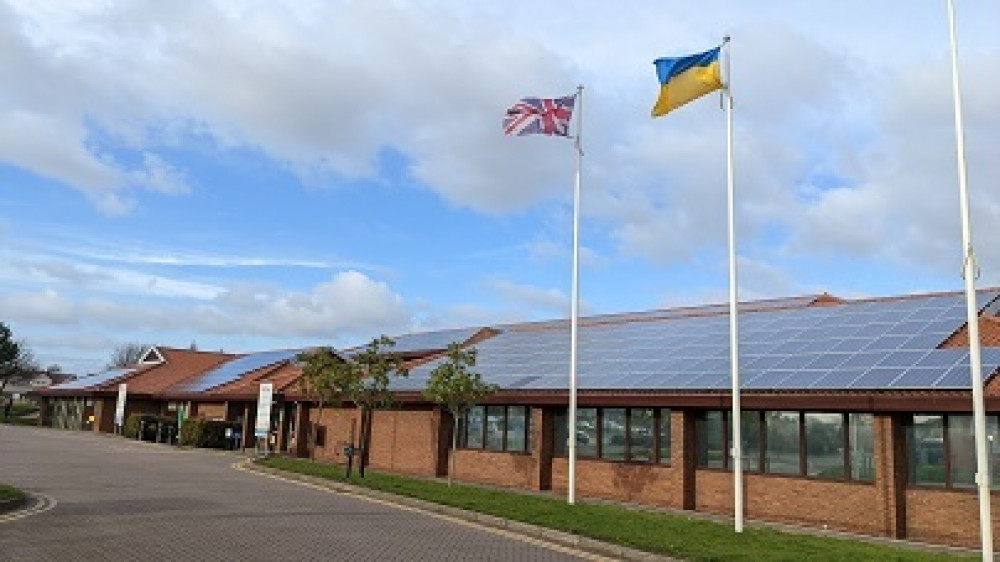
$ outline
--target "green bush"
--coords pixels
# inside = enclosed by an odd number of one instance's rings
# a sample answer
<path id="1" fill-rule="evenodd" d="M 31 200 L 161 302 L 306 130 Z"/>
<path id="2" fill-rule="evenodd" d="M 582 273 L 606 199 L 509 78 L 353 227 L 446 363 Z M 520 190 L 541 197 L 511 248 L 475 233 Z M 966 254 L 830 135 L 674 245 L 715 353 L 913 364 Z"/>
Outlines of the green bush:
<path id="1" fill-rule="evenodd" d="M 227 449 L 232 446 L 232 439 L 226 437 L 226 429 L 236 432 L 242 430 L 242 424 L 238 422 L 230 422 L 218 420 L 207 420 L 199 418 L 187 418 L 181 428 L 180 432 L 179 445 L 206 448 Z"/>
<path id="2" fill-rule="evenodd" d="M 139 437 L 140 427 L 142 430 L 141 440 L 148 441 L 171 441 L 171 436 L 176 436 L 177 430 L 177 424 L 175 419 L 171 416 L 163 416 L 155 414 L 132 413 L 127 418 L 123 430 L 123 436 L 134 439 Z"/>

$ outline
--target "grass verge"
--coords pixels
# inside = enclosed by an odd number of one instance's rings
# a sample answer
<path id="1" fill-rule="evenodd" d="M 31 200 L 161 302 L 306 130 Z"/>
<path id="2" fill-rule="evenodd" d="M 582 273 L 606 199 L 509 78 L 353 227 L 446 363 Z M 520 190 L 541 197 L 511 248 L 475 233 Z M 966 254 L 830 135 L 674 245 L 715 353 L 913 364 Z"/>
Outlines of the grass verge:
<path id="1" fill-rule="evenodd" d="M 860 560 L 925 561 L 972 559 L 943 552 L 915 550 L 851 540 L 791 533 L 765 528 L 750 528 L 737 535 L 728 524 L 611 505 L 579 503 L 571 506 L 558 499 L 458 484 L 449 487 L 444 483 L 369 472 L 363 479 L 355 475 L 348 480 L 343 467 L 297 459 L 273 457 L 257 461 L 263 466 L 319 477 L 549 528 L 654 553 L 691 560 L 720 561 L 856 561 Z"/>
<path id="2" fill-rule="evenodd" d="M 26 499 L 25 493 L 18 489 L 10 485 L 0 484 L 0 511 L 2 511 L 4 506 L 19 504 Z"/>

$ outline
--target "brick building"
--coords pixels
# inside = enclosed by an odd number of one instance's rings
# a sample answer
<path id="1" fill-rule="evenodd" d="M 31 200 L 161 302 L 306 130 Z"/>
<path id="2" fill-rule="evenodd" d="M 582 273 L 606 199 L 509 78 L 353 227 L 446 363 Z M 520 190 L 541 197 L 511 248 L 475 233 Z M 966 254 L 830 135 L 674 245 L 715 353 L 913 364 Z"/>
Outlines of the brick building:
<path id="1" fill-rule="evenodd" d="M 567 445 L 571 437 L 577 444 L 576 489 L 577 495 L 721 514 L 732 514 L 731 410 L 728 306 L 719 305 L 589 317 L 580 322 L 578 418 L 572 433 L 567 424 L 568 324 L 562 320 L 401 335 L 394 350 L 409 362 L 410 376 L 395 382 L 399 408 L 374 412 L 368 459 L 374 469 L 426 476 L 445 475 L 452 432 L 457 430 L 456 479 L 564 494 L 567 486 Z M 746 517 L 928 542 L 978 547 L 978 519 L 964 294 L 950 293 L 853 300 L 824 295 L 750 302 L 740 306 L 741 423 Z M 298 349 L 236 356 L 154 347 L 134 369 L 106 373 L 38 393 L 46 398 L 45 420 L 63 428 L 76 426 L 58 421 L 72 403 L 93 408 L 96 431 L 109 431 L 107 412 L 113 410 L 119 382 L 128 387 L 127 411 L 147 411 L 243 421 L 245 445 L 250 445 L 259 383 L 271 381 L 275 389 L 270 449 L 294 456 L 309 456 L 305 436 L 314 425 L 321 436 L 313 453 L 318 460 L 345 463 L 344 446 L 357 443 L 359 412 L 354 408 L 325 408 L 321 418 L 315 402 L 299 385 Z M 451 342 L 477 347 L 477 371 L 502 389 L 456 423 L 420 393 Z M 1000 385 L 994 376 L 1000 366 L 1000 290 L 982 290 L 978 295 L 991 461 L 1000 456 Z M 347 359 L 358 350 L 338 350 Z"/>

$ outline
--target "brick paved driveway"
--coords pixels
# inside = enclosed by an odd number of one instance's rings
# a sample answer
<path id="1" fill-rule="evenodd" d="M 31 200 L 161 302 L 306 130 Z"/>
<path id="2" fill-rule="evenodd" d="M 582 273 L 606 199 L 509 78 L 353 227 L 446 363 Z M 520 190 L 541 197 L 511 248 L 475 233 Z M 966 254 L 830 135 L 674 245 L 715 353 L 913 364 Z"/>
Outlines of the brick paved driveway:
<path id="1" fill-rule="evenodd" d="M 97 560 L 105 561 L 170 560 L 377 560 L 381 561 L 556 560 L 580 560 L 572 551 L 549 548 L 417 512 L 295 485 L 230 468 L 240 457 L 226 453 L 175 449 L 170 447 L 79 432 L 0 426 L 0 481 L 55 499 L 54 508 L 17 519 L 0 517 L 0 561 Z"/>

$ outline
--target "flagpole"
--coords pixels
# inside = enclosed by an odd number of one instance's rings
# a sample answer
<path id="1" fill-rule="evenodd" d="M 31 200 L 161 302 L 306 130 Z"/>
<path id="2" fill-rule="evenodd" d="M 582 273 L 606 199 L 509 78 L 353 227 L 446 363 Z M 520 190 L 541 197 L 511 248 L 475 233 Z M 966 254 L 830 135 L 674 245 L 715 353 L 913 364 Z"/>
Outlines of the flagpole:
<path id="1" fill-rule="evenodd" d="M 978 490 L 982 560 L 993 562 L 994 552 L 992 532 L 990 482 L 988 460 L 978 317 L 975 288 L 976 263 L 972 240 L 964 142 L 964 134 L 957 54 L 955 17 L 953 0 L 947 0 L 948 7 L 954 112 L 962 229 L 963 257 L 963 274 L 965 286 L 974 422 L 974 432 L 977 468 L 975 480 Z"/>
<path id="2" fill-rule="evenodd" d="M 583 85 L 579 85 L 577 91 L 576 107 L 577 121 L 577 132 L 575 140 L 576 162 L 574 189 L 573 257 L 572 262 L 570 342 L 570 363 L 568 433 L 568 483 L 567 500 L 568 504 L 575 504 L 576 440 L 577 412 L 578 327 L 579 305 L 579 249 L 580 227 L 581 174 L 582 154 Z"/>
<path id="3" fill-rule="evenodd" d="M 727 133 L 727 210 L 728 232 L 729 284 L 730 353 L 732 390 L 732 448 L 734 487 L 734 528 L 737 533 L 743 532 L 743 491 L 741 437 L 741 413 L 738 341 L 738 276 L 736 248 L 735 209 L 735 195 L 733 157 L 733 103 L 731 89 L 730 56 L 731 58 L 730 37 L 726 36 L 723 40 L 726 54 L 725 59 L 725 84 L 723 90 L 723 99 L 726 111 Z"/>

